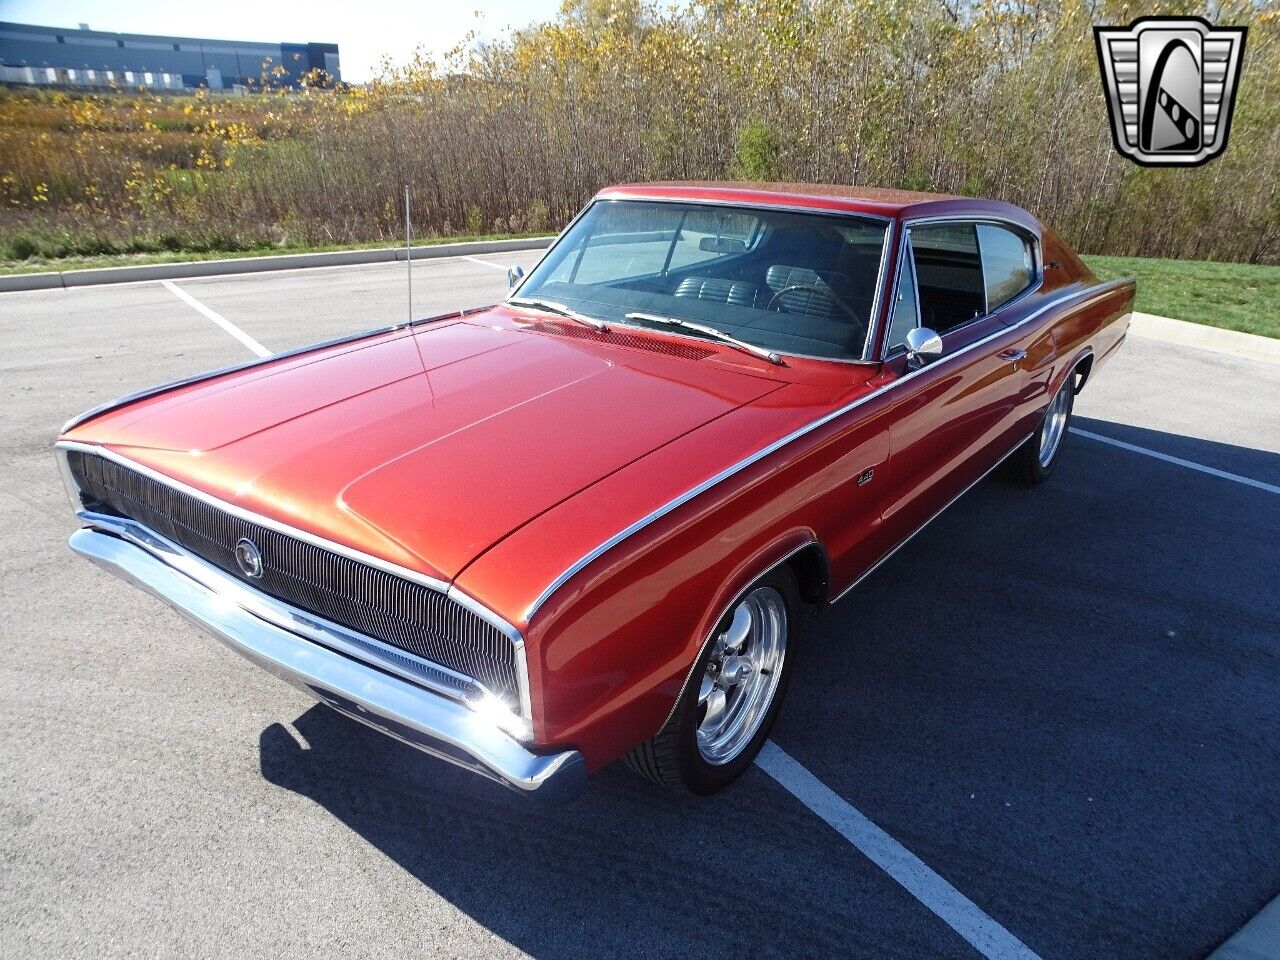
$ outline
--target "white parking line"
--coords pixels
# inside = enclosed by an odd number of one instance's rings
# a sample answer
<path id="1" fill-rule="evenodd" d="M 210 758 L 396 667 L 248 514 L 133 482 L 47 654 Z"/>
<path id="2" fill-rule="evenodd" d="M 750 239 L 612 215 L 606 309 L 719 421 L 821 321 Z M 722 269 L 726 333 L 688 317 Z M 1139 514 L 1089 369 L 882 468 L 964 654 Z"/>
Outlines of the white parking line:
<path id="1" fill-rule="evenodd" d="M 508 267 L 504 265 L 462 254 L 459 258 L 477 264 L 483 265 L 500 270 L 506 271 Z"/>
<path id="2" fill-rule="evenodd" d="M 242 330 L 180 288 L 170 280 L 161 280 L 162 285 L 174 295 L 220 327 L 260 357 L 266 357 L 271 356 L 272 352 Z"/>
<path id="3" fill-rule="evenodd" d="M 1280 494 L 1280 486 L 1267 483 L 1176 457 L 1157 451 L 1077 428 L 1071 426 L 1070 432 L 1084 437 L 1156 459 L 1275 494 Z"/>
<path id="4" fill-rule="evenodd" d="M 830 789 L 774 743 L 767 741 L 755 761 L 759 767 L 839 833 L 989 960 L 1041 960 L 1038 956 L 917 857 Z"/>

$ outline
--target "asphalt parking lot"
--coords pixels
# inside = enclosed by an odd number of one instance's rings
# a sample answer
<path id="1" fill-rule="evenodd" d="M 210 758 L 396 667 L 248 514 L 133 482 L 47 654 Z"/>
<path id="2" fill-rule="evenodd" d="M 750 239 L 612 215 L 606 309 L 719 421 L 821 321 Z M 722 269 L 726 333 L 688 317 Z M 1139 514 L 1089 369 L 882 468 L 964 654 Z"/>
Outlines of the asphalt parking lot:
<path id="1" fill-rule="evenodd" d="M 759 768 L 715 800 L 668 794 L 615 766 L 573 803 L 541 807 L 415 752 L 318 706 L 198 633 L 166 608 L 74 557 L 64 544 L 73 527 L 49 446 L 65 418 L 122 392 L 249 357 L 248 347 L 158 282 L 0 295 L 2 623 L 5 655 L 0 663 L 0 954 L 15 957 L 195 956 L 649 957 L 979 958 L 985 954 Z M 773 741 L 819 781 L 912 853 L 1037 958 L 1203 958 L 1280 890 L 1280 367 L 1134 337 L 1077 400 L 1077 429 L 1235 476 L 1220 476 L 1075 433 L 1051 482 L 1030 492 L 995 478 L 983 482 L 849 596 L 814 620 Z M 180 289 L 272 351 L 399 321 L 406 313 L 403 263 L 179 281 Z M 426 262 L 414 268 L 417 315 L 492 302 L 503 295 L 505 266 L 537 260 L 537 252 Z"/>

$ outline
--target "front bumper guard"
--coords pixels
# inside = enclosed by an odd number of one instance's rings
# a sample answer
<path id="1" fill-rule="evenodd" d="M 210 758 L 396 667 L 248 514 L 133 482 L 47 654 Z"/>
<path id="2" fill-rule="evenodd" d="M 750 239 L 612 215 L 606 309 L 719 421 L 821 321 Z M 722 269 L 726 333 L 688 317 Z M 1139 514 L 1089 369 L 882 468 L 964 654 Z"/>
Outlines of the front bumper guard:
<path id="1" fill-rule="evenodd" d="M 471 708 L 328 648 L 260 618 L 208 585 L 224 575 L 209 565 L 184 555 L 183 565 L 208 567 L 200 581 L 162 559 L 162 555 L 114 534 L 84 527 L 70 537 L 71 548 L 97 565 L 152 594 L 238 653 L 336 710 L 427 753 L 516 789 L 543 797 L 575 794 L 586 782 L 586 762 L 577 750 L 538 755 Z"/>

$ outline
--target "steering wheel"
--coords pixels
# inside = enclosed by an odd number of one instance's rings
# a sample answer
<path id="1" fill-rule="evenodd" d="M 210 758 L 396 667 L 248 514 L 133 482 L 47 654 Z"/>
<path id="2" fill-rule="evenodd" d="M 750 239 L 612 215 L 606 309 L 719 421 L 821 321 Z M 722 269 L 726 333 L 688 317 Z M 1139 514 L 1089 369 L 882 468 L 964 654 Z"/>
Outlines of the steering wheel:
<path id="1" fill-rule="evenodd" d="M 856 326 L 861 326 L 862 322 L 856 313 L 839 298 L 834 295 L 829 289 L 812 284 L 799 283 L 786 286 L 775 292 L 766 305 L 766 310 L 772 310 L 776 302 L 785 294 L 792 291 L 807 290 L 818 294 L 832 302 L 848 316 Z"/>

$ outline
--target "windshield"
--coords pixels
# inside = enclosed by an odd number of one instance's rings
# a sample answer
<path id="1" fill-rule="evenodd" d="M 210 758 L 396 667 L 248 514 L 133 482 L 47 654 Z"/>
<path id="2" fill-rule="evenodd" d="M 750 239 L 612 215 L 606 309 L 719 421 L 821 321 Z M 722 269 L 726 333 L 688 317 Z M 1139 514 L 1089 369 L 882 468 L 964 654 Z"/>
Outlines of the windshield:
<path id="1" fill-rule="evenodd" d="M 520 286 L 516 300 L 546 300 L 608 324 L 644 326 L 695 336 L 711 336 L 670 322 L 674 320 L 705 326 L 767 352 L 845 360 L 863 360 L 887 227 L 884 221 L 845 215 L 823 215 L 727 206 L 622 200 L 595 202 Z"/>

